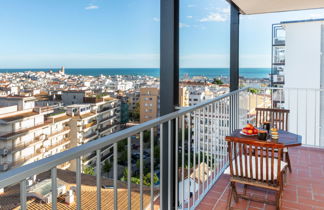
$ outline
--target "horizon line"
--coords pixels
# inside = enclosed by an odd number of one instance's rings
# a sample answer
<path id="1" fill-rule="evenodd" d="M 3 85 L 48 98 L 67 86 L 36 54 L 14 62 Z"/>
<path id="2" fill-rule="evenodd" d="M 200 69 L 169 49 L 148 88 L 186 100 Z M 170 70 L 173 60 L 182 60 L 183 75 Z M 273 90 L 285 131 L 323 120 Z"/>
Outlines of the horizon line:
<path id="1" fill-rule="evenodd" d="M 160 69 L 160 67 L 63 67 L 66 69 Z M 16 67 L 7 67 L 9 68 L 0 67 L 0 70 L 14 70 L 18 69 L 29 70 L 34 70 L 32 69 L 38 70 L 42 70 L 46 69 L 51 70 L 55 69 L 55 70 L 63 68 L 61 67 L 56 67 L 52 68 L 46 67 L 26 67 L 22 68 Z M 230 69 L 230 67 L 181 67 L 178 69 L 192 69 L 196 68 L 209 69 L 219 69 L 221 68 L 226 69 Z M 252 69 L 264 68 L 271 69 L 271 67 L 239 67 L 239 69 L 246 68 L 254 68 Z"/>

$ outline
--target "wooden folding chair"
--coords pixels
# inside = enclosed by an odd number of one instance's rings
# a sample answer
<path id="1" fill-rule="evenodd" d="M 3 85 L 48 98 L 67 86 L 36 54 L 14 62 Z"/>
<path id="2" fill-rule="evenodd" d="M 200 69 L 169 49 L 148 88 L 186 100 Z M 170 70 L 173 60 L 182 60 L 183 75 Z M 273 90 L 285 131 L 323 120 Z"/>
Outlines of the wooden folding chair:
<path id="1" fill-rule="evenodd" d="M 264 122 L 270 122 L 272 127 L 276 128 L 280 130 L 288 131 L 288 123 L 289 113 L 290 111 L 286 109 L 263 108 L 262 108 L 256 108 L 256 123 L 257 127 L 261 127 Z M 284 148 L 282 155 L 283 155 L 288 165 L 289 171 L 292 172 L 292 169 L 289 155 L 288 148 Z"/>
<path id="2" fill-rule="evenodd" d="M 225 174 L 230 174 L 231 189 L 229 194 L 227 207 L 230 208 L 233 196 L 236 203 L 239 198 L 275 205 L 277 209 L 280 209 L 281 203 L 281 199 L 283 188 L 283 173 L 288 164 L 282 161 L 281 160 L 281 155 L 283 151 L 283 145 L 277 143 L 231 137 L 225 137 L 228 144 L 229 167 L 225 170 Z M 253 186 L 270 190 L 276 191 L 276 201 L 264 200 L 246 195 L 246 193 L 247 186 Z M 244 184 L 244 190 L 242 194 L 238 194 L 236 188 L 236 183 Z M 277 150 L 277 152 L 273 151 Z"/>

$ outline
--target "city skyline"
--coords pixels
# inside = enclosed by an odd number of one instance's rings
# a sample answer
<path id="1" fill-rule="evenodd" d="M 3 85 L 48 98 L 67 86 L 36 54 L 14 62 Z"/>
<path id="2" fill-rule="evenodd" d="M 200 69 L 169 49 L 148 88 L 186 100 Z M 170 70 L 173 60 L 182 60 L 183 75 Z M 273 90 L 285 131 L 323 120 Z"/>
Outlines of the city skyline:
<path id="1" fill-rule="evenodd" d="M 26 2 L 9 1 L 7 0 L 2 2 L 0 10 L 0 23 L 5 33 L 0 34 L 0 43 L 2 47 L 0 51 L 0 68 L 58 68 L 62 66 L 70 68 L 159 68 L 159 23 L 160 0 L 137 0 L 136 2 L 128 0 L 118 1 L 87 0 L 79 1 L 47 1 L 33 0 Z M 187 0 L 181 2 L 180 33 L 180 63 L 182 68 L 220 68 L 229 66 L 229 6 L 226 1 L 216 0 Z M 323 9 L 294 12 L 288 12 L 272 14 L 241 16 L 240 47 L 240 67 L 271 68 L 271 24 L 283 21 L 323 17 Z"/>

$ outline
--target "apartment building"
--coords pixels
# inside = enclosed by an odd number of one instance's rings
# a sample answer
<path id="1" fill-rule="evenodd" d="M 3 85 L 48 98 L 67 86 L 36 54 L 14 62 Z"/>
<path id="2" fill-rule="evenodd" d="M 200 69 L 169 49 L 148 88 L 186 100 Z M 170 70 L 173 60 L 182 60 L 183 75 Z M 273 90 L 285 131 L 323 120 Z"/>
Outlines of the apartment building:
<path id="1" fill-rule="evenodd" d="M 195 105 L 202 102 L 203 101 L 211 99 L 214 97 L 214 93 L 211 91 L 210 91 L 208 87 L 189 87 L 189 106 Z"/>
<path id="2" fill-rule="evenodd" d="M 179 87 L 179 106 L 182 107 L 188 107 L 189 105 L 189 91 L 187 87 Z"/>
<path id="3" fill-rule="evenodd" d="M 273 25 L 273 49 L 272 86 L 286 89 L 274 90 L 272 94 L 273 100 L 273 106 L 284 108 L 291 110 L 290 115 L 289 131 L 298 133 L 311 144 L 315 143 L 316 136 L 324 136 L 324 130 L 320 126 L 324 120 L 324 112 L 319 111 L 324 104 L 324 100 L 322 90 L 324 86 L 324 59 L 323 55 L 324 49 L 324 19 L 310 19 L 306 20 L 286 21 Z M 312 132 L 307 131 L 309 127 L 315 127 Z M 308 113 L 309 109 L 315 110 L 313 114 Z M 304 109 L 299 107 L 305 107 Z"/>
<path id="4" fill-rule="evenodd" d="M 117 90 L 126 91 L 134 88 L 134 86 L 133 82 L 124 80 L 122 79 L 118 79 L 115 81 L 113 81 L 107 84 L 109 89 L 112 90 Z"/>
<path id="5" fill-rule="evenodd" d="M 143 123 L 150 120 L 154 119 L 159 116 L 160 95 L 160 93 L 159 88 L 155 87 L 146 87 L 140 89 L 140 123 Z"/>
<path id="6" fill-rule="evenodd" d="M 75 90 L 70 90 L 68 91 L 64 91 L 62 94 L 62 100 L 64 105 L 66 106 L 74 104 L 82 104 L 84 99 L 90 92 L 91 91 Z"/>
<path id="7" fill-rule="evenodd" d="M 0 98 L 0 151 L 1 156 L 0 161 L 0 172 L 6 171 L 41 159 L 63 151 L 69 148 L 69 134 L 70 130 L 67 124 L 71 118 L 64 113 L 66 112 L 55 112 L 51 107 L 35 107 L 35 97 L 7 97 L 5 98 Z M 64 169 L 68 167 L 68 163 L 58 167 Z"/>
<path id="8" fill-rule="evenodd" d="M 134 91 L 126 93 L 127 99 L 128 97 L 129 111 L 133 111 L 136 107 L 136 106 L 140 101 L 140 91 Z"/>
<path id="9" fill-rule="evenodd" d="M 94 97 L 85 97 L 84 100 L 85 103 L 81 104 L 76 104 L 67 106 L 67 115 L 73 117 L 69 124 L 71 128 L 71 146 L 73 147 L 81 145 L 118 131 L 120 130 L 120 100 L 104 96 L 98 99 L 95 95 Z M 92 153 L 82 157 L 82 166 L 91 165 L 95 164 L 95 153 Z M 111 157 L 112 153 L 112 145 L 101 150 L 101 162 L 103 162 Z M 75 170 L 75 162 L 73 162 L 70 169 Z"/>

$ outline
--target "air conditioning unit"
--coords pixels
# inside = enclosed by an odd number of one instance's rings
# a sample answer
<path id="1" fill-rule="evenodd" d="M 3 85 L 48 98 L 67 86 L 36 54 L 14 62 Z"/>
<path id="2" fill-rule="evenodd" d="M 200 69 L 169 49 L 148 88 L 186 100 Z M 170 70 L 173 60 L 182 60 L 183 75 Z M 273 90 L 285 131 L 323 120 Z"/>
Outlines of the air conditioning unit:
<path id="1" fill-rule="evenodd" d="M 0 164 L 0 171 L 2 171 L 3 172 L 8 170 L 9 168 L 9 164 L 5 163 L 4 164 Z"/>
<path id="2" fill-rule="evenodd" d="M 10 151 L 6 148 L 2 148 L 4 149 L 0 149 L 0 155 L 2 156 L 6 156 L 9 152 Z"/>

